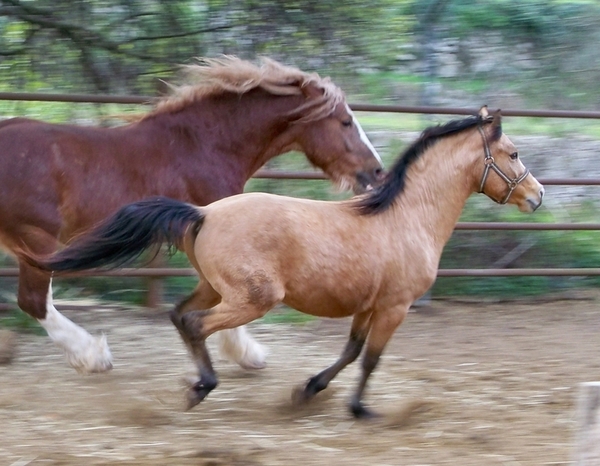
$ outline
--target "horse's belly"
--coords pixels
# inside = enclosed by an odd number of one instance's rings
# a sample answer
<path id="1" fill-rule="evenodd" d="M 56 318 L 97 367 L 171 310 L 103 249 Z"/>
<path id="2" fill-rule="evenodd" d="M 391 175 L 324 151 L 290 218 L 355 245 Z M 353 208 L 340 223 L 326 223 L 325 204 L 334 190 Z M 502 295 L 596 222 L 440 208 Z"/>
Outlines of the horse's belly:
<path id="1" fill-rule="evenodd" d="M 364 310 L 364 300 L 357 299 L 353 300 L 345 299 L 343 300 L 338 297 L 330 296 L 324 296 L 317 293 L 304 293 L 300 295 L 292 295 L 286 294 L 283 303 L 303 313 L 319 317 L 339 318 L 348 317 Z"/>

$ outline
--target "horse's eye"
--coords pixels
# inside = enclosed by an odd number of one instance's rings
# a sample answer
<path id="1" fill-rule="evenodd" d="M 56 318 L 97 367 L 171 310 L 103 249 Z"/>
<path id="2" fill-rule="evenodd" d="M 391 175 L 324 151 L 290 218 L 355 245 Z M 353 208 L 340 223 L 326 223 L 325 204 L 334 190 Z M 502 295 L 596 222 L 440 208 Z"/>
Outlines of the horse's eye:
<path id="1" fill-rule="evenodd" d="M 352 124 L 352 119 L 342 120 L 342 125 L 346 127 L 350 127 Z"/>
<path id="2" fill-rule="evenodd" d="M 515 153 L 511 153 L 510 156 L 511 159 L 514 160 L 518 159 L 518 152 L 513 152 Z"/>

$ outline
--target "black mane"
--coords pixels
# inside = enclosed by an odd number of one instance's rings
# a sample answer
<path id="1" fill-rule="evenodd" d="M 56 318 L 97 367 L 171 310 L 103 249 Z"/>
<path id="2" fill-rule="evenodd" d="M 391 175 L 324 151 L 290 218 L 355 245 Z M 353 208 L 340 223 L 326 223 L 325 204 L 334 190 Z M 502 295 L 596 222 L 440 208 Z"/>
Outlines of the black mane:
<path id="1" fill-rule="evenodd" d="M 482 124 L 491 123 L 492 119 L 478 116 L 471 116 L 464 119 L 450 121 L 442 125 L 433 126 L 424 130 L 419 137 L 395 162 L 381 185 L 373 191 L 355 202 L 355 206 L 361 215 L 377 214 L 389 208 L 396 197 L 403 192 L 405 185 L 405 179 L 407 170 L 425 151 L 442 138 Z M 499 139 L 502 130 L 499 126 L 492 136 L 490 142 Z"/>

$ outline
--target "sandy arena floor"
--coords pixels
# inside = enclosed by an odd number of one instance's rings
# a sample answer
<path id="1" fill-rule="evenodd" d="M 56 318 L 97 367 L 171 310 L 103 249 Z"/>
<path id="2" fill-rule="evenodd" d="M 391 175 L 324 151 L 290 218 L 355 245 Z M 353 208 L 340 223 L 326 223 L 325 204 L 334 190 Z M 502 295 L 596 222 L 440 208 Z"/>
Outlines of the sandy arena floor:
<path id="1" fill-rule="evenodd" d="M 68 311 L 64 313 L 94 334 L 107 333 L 116 364 L 110 373 L 82 377 L 66 365 L 61 354 L 46 337 L 18 336 L 18 354 L 11 365 L 0 366 L 0 465 L 8 465 L 304 465 L 512 465 L 563 465 L 572 461 L 578 383 L 600 379 L 600 293 L 585 293 L 575 297 L 498 303 L 434 301 L 431 306 L 411 313 L 392 341 L 371 381 L 365 402 L 384 416 L 379 421 L 357 422 L 347 412 L 347 402 L 359 371 L 356 363 L 347 368 L 313 404 L 300 410 L 292 410 L 289 396 L 293 388 L 334 361 L 345 344 L 349 321 L 318 321 L 303 325 L 271 324 L 251 325 L 251 332 L 270 349 L 268 369 L 248 373 L 214 355 L 222 384 L 201 404 L 189 412 L 183 411 L 184 377 L 192 369 L 189 359 L 166 315 L 106 307 L 95 311 Z"/>

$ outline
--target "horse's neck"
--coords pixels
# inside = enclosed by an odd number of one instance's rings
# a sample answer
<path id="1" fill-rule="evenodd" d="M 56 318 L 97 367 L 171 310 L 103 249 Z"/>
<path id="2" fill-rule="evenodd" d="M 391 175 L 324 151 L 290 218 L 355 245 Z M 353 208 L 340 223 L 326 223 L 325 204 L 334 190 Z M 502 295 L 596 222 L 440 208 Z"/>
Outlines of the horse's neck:
<path id="1" fill-rule="evenodd" d="M 210 142 L 218 147 L 220 156 L 228 157 L 235 161 L 236 166 L 244 170 L 247 179 L 269 160 L 294 148 L 290 147 L 291 141 L 286 137 L 288 133 L 288 125 L 285 119 L 285 114 L 296 108 L 301 100 L 301 96 L 274 96 L 261 89 L 256 89 L 242 95 L 230 94 L 210 98 L 203 102 L 199 102 L 189 110 L 191 117 L 187 119 L 192 125 L 196 119 L 202 126 L 199 128 L 214 127 L 220 127 L 219 140 Z"/>
<path id="2" fill-rule="evenodd" d="M 476 183 L 473 171 L 478 155 L 483 165 L 483 157 L 477 145 L 477 141 L 471 133 L 467 132 L 445 138 L 439 141 L 425 152 L 408 170 L 405 189 L 393 207 L 393 214 L 401 225 L 409 225 L 418 232 L 420 242 L 427 241 L 440 254 L 451 235 L 468 198 L 474 192 L 473 187 Z"/>

